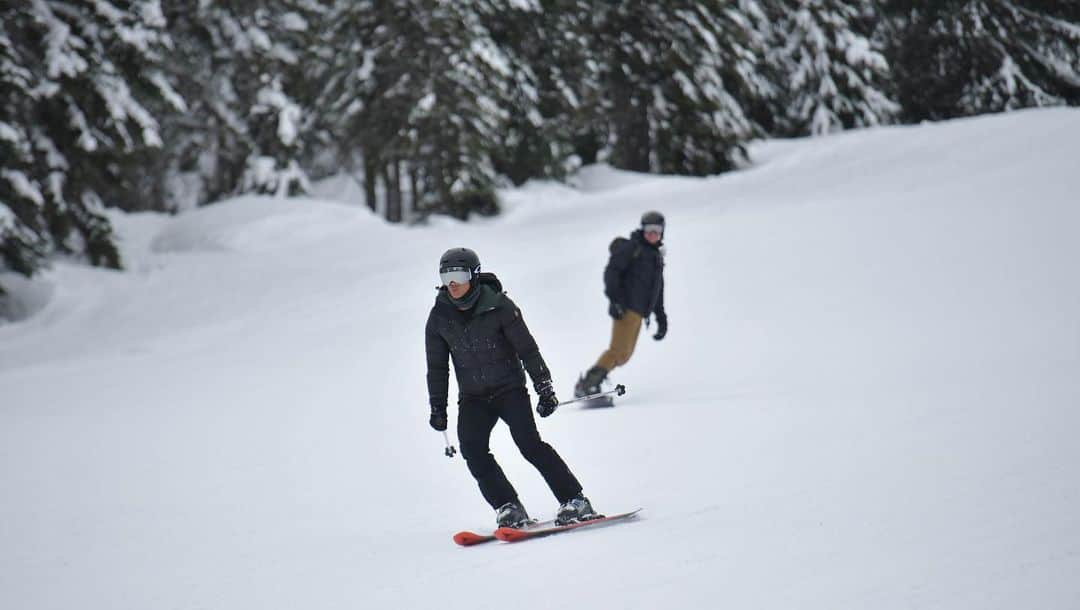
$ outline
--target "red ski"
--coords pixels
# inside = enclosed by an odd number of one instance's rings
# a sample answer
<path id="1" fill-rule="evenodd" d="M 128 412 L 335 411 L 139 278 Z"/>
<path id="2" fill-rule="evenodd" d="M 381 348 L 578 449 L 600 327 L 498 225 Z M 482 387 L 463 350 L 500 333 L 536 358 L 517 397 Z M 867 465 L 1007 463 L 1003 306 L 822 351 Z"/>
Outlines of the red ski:
<path id="1" fill-rule="evenodd" d="M 455 534 L 453 537 L 454 542 L 461 546 L 471 546 L 497 540 L 495 534 L 483 534 L 470 531 L 462 531 Z M 533 523 L 515 531 L 526 531 L 536 528 L 545 528 L 551 526 L 554 522 L 553 520 Z M 502 528 L 505 529 L 513 529 L 511 528 Z"/>
<path id="2" fill-rule="evenodd" d="M 514 542 L 537 538 L 586 527 L 608 525 L 633 518 L 643 509 L 639 509 L 632 511 L 564 525 L 539 526 L 524 529 L 504 528 L 498 528 L 494 533 L 494 538 L 508 542 Z"/>
<path id="3" fill-rule="evenodd" d="M 461 546 L 471 546 L 496 540 L 495 536 L 492 534 L 482 534 L 470 531 L 462 531 L 454 534 L 453 538 L 454 542 Z"/>

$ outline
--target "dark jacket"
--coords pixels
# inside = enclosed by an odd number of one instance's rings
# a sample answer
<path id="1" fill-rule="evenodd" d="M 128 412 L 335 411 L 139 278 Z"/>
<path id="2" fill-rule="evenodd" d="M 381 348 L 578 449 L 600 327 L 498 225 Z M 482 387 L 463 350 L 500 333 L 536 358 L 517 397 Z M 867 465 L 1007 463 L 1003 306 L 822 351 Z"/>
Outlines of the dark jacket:
<path id="1" fill-rule="evenodd" d="M 460 394 L 464 396 L 488 397 L 524 387 L 523 363 L 534 383 L 550 379 L 550 374 L 536 344 L 523 319 L 520 309 L 503 293 L 501 284 L 493 274 L 483 272 L 478 279 L 475 289 L 481 291 L 475 306 L 462 312 L 453 304 L 445 287 L 440 288 L 426 325 L 427 382 L 431 407 L 446 407 L 448 392 L 448 358 L 452 357 Z"/>
<path id="2" fill-rule="evenodd" d="M 629 239 L 621 238 L 614 241 L 611 247 L 611 255 L 604 272 L 605 294 L 609 300 L 638 313 L 645 319 L 654 311 L 658 317 L 665 317 L 664 304 L 663 254 L 659 246 L 648 243 L 640 229 L 632 233 Z"/>

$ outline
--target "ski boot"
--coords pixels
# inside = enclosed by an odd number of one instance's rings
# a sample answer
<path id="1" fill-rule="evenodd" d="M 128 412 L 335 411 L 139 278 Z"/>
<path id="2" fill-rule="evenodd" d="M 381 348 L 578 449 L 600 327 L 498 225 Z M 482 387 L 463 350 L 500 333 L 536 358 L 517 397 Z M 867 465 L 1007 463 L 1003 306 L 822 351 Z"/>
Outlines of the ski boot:
<path id="1" fill-rule="evenodd" d="M 601 392 L 601 384 L 607 376 L 607 371 L 599 366 L 594 366 L 578 379 L 574 392 L 575 398 L 579 398 Z"/>
<path id="2" fill-rule="evenodd" d="M 557 525 L 564 525 L 603 517 L 594 511 L 589 500 L 580 492 L 575 496 L 560 506 L 557 512 L 555 523 Z"/>
<path id="3" fill-rule="evenodd" d="M 512 501 L 504 504 L 497 509 L 496 519 L 498 527 L 520 528 L 530 524 L 531 520 L 523 507 L 516 501 Z"/>

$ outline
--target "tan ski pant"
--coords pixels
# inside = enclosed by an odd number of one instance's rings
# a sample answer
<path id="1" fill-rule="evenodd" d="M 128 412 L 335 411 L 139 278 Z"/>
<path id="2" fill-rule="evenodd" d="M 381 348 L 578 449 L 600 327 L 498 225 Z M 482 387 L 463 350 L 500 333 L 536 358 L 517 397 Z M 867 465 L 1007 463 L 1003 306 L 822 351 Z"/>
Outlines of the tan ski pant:
<path id="1" fill-rule="evenodd" d="M 627 310 L 621 319 L 613 320 L 612 334 L 609 348 L 601 355 L 596 365 L 609 372 L 615 368 L 628 362 L 636 346 L 643 320 L 642 316 L 636 312 Z"/>

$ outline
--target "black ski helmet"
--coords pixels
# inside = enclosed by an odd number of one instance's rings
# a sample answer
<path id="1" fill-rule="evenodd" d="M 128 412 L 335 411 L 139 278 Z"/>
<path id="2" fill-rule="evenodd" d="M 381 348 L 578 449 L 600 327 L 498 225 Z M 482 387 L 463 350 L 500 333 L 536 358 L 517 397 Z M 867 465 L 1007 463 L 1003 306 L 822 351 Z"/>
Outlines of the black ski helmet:
<path id="1" fill-rule="evenodd" d="M 480 273 L 481 265 L 478 256 L 473 250 L 462 247 L 448 249 L 442 256 L 440 260 L 439 269 L 440 273 L 449 269 L 468 269 L 474 279 Z"/>
<path id="2" fill-rule="evenodd" d="M 648 211 L 642 215 L 640 224 L 643 227 L 647 225 L 659 225 L 666 228 L 665 219 L 661 213 L 657 211 Z"/>

